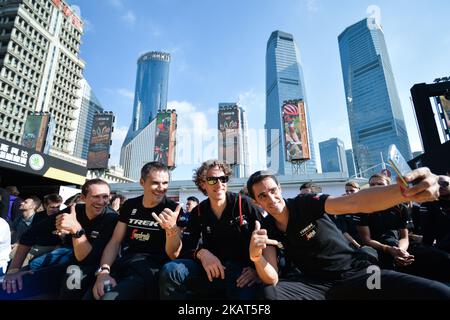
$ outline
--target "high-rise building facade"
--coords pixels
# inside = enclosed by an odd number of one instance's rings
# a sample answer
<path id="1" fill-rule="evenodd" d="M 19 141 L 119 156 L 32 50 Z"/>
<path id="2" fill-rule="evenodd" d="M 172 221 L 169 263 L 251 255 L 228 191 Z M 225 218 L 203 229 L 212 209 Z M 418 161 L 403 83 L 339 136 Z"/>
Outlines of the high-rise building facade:
<path id="1" fill-rule="evenodd" d="M 331 139 L 319 143 L 322 171 L 323 173 L 330 172 L 348 172 L 347 163 L 344 144 L 340 139 L 336 138 L 331 138 Z"/>
<path id="2" fill-rule="evenodd" d="M 344 83 L 351 136 L 356 168 L 365 178 L 381 170 L 382 157 L 386 159 L 389 144 L 395 144 L 407 160 L 411 159 L 410 147 L 399 97 L 395 83 L 382 28 L 373 18 L 366 18 L 345 29 L 338 37 Z"/>
<path id="3" fill-rule="evenodd" d="M 2 0 L 0 4 L 0 137 L 12 142 L 20 143 L 27 115 L 31 112 L 47 112 L 51 114 L 55 124 L 53 143 L 50 152 L 73 155 L 76 126 L 77 93 L 85 64 L 79 57 L 80 46 L 83 27 L 80 16 L 65 2 L 61 0 Z"/>
<path id="4" fill-rule="evenodd" d="M 242 178 L 249 177 L 250 173 L 249 162 L 248 137 L 248 124 L 244 108 L 237 103 L 219 103 L 218 120 L 218 128 L 219 136 L 218 141 L 219 159 L 231 165 L 233 172 L 233 176 L 237 178 Z"/>
<path id="5" fill-rule="evenodd" d="M 310 127 L 309 115 L 307 111 L 309 107 L 307 103 L 299 51 L 295 43 L 292 35 L 281 31 L 274 31 L 268 40 L 266 54 L 266 121 L 265 126 L 266 132 L 267 154 L 267 167 L 278 174 L 291 174 L 295 171 L 291 162 L 287 161 L 287 154 L 285 150 L 285 136 L 283 132 L 282 105 L 287 101 L 292 100 L 303 100 L 306 111 L 307 126 L 309 134 L 310 159 L 303 164 L 303 173 L 316 173 L 315 155 L 312 135 Z"/>
<path id="6" fill-rule="evenodd" d="M 134 105 L 132 122 L 125 140 L 124 145 L 126 144 L 144 128 L 155 118 L 158 111 L 166 110 L 167 106 L 169 72 L 170 54 L 161 52 L 153 51 L 142 55 L 138 60 L 138 63 L 135 90 Z"/>
<path id="7" fill-rule="evenodd" d="M 347 165 L 349 177 L 356 177 L 357 175 L 355 169 L 356 171 L 354 160 L 353 150 L 352 149 L 348 149 L 345 151 L 346 155 Z"/>
<path id="8" fill-rule="evenodd" d="M 80 106 L 75 115 L 76 115 L 78 121 L 77 128 L 77 133 L 75 141 L 74 151 L 74 155 L 81 158 L 87 159 L 89 148 L 89 144 L 91 139 L 93 120 L 94 122 L 94 113 L 102 113 L 104 109 L 92 90 L 88 82 L 83 78 L 80 83 L 81 83 L 81 93 Z"/>

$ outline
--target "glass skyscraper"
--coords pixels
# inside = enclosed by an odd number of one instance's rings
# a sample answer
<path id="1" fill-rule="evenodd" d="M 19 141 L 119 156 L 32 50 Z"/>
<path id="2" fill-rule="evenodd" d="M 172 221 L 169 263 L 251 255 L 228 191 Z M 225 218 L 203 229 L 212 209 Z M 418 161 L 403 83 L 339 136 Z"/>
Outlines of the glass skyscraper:
<path id="1" fill-rule="evenodd" d="M 83 159 L 87 159 L 92 131 L 93 122 L 95 113 L 100 113 L 104 111 L 102 106 L 92 90 L 92 89 L 86 80 L 82 79 L 80 82 L 82 94 L 81 99 L 81 106 L 79 109 L 78 121 L 76 138 L 75 140 L 74 155 Z"/>
<path id="2" fill-rule="evenodd" d="M 411 159 L 410 147 L 399 97 L 395 83 L 382 28 L 373 18 L 366 18 L 345 29 L 338 37 L 348 113 L 356 169 L 366 177 L 381 170 L 382 156 L 385 161 L 389 144 L 395 144 L 407 160 Z"/>
<path id="3" fill-rule="evenodd" d="M 266 121 L 265 125 L 266 133 L 268 168 L 274 172 L 282 175 L 294 173 L 291 163 L 287 161 L 287 154 L 285 150 L 285 137 L 283 133 L 283 121 L 281 113 L 281 109 L 285 101 L 302 99 L 305 103 L 311 160 L 305 162 L 303 173 L 316 173 L 316 168 L 314 148 L 309 118 L 308 107 L 305 92 L 303 74 L 300 62 L 300 55 L 292 35 L 281 31 L 274 31 L 268 40 L 266 54 Z"/>
<path id="4" fill-rule="evenodd" d="M 346 157 L 348 170 L 349 177 L 353 177 L 356 176 L 354 160 L 353 150 L 352 149 L 348 149 L 344 152 L 346 153 Z"/>
<path id="5" fill-rule="evenodd" d="M 134 105 L 132 122 L 125 140 L 123 145 L 125 145 L 153 120 L 159 110 L 166 110 L 167 106 L 168 84 L 170 58 L 170 54 L 161 52 L 154 51 L 142 55 L 138 60 L 138 64 L 135 89 Z"/>
<path id="6" fill-rule="evenodd" d="M 336 138 L 332 138 L 330 139 L 319 143 L 320 154 L 322 170 L 323 173 L 330 172 L 348 172 L 347 163 L 344 144 L 340 139 Z"/>

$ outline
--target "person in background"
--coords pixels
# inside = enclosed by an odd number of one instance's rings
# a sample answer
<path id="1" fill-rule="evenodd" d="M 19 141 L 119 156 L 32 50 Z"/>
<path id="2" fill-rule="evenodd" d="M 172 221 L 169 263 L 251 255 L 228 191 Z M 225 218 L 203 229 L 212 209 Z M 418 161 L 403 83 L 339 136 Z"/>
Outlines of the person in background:
<path id="1" fill-rule="evenodd" d="M 11 242 L 13 246 L 17 245 L 20 238 L 30 227 L 33 221 L 35 214 L 37 210 L 41 204 L 41 200 L 37 197 L 33 196 L 25 199 L 20 205 L 21 215 L 17 216 L 11 225 Z"/>
<path id="2" fill-rule="evenodd" d="M 7 218 L 6 220 L 11 224 L 20 214 L 21 213 L 20 206 L 23 201 L 19 196 L 19 191 L 17 187 L 15 186 L 8 186 L 4 189 L 9 193 L 9 206 Z"/>
<path id="3" fill-rule="evenodd" d="M 302 195 L 305 194 L 315 194 L 320 193 L 322 192 L 322 188 L 320 186 L 313 182 L 306 182 L 301 185 L 299 189 L 300 189 L 300 193 L 298 193 Z"/>
<path id="4" fill-rule="evenodd" d="M 126 199 L 125 196 L 119 193 L 114 193 L 111 198 L 110 200 L 110 204 L 111 208 L 115 210 L 116 212 L 120 212 L 119 211 Z"/>
<path id="5" fill-rule="evenodd" d="M 11 247 L 11 237 L 9 225 L 4 219 L 0 217 L 0 277 L 3 276 L 6 272 L 9 260 L 10 260 L 9 255 L 10 257 Z"/>
<path id="6" fill-rule="evenodd" d="M 186 204 L 186 211 L 189 213 L 191 213 L 194 208 L 199 204 L 199 199 L 193 196 L 189 196 L 187 199 Z"/>

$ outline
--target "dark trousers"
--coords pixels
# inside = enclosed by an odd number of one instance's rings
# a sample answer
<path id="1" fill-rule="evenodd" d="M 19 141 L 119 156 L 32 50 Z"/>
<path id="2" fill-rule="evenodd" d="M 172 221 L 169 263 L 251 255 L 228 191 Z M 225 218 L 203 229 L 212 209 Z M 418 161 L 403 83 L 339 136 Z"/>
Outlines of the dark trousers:
<path id="1" fill-rule="evenodd" d="M 293 280 L 281 281 L 275 286 L 267 286 L 265 289 L 265 297 L 270 300 L 342 300 L 346 299 L 355 300 L 388 300 L 417 299 L 421 300 L 430 299 L 450 299 L 450 288 L 439 282 L 419 277 L 388 270 L 381 270 L 380 275 L 379 289 L 375 288 L 369 290 L 368 281 L 373 274 L 366 272 L 366 269 L 352 274 L 348 274 L 345 279 L 332 281 L 323 280 L 303 276 Z"/>
<path id="2" fill-rule="evenodd" d="M 22 277 L 23 286 L 23 290 L 17 290 L 17 292 L 9 294 L 0 287 L 0 300 L 12 300 L 35 299 L 39 299 L 43 298 L 50 299 L 57 299 L 58 297 L 62 279 L 64 275 L 67 266 L 61 265 L 57 265 L 56 266 L 46 267 L 36 271 L 32 274 L 27 274 Z"/>
<path id="3" fill-rule="evenodd" d="M 162 264 L 153 260 L 150 256 L 144 255 L 135 255 L 134 257 L 127 259 L 126 262 L 120 261 L 112 266 L 112 276 L 118 284 L 114 287 L 102 297 L 102 300 L 152 300 L 159 299 L 159 272 Z M 84 299 L 90 300 L 94 299 L 92 290 L 89 290 L 84 297 Z"/>
<path id="4" fill-rule="evenodd" d="M 214 299 L 221 299 L 248 300 L 261 298 L 261 285 L 246 286 L 240 289 L 236 285 L 236 281 L 242 273 L 242 271 L 247 265 L 241 262 L 231 261 L 223 262 L 225 269 L 225 279 L 214 279 L 210 282 L 202 265 L 198 261 L 189 259 L 177 259 L 164 265 L 161 271 L 160 278 L 160 293 L 161 299 L 169 300 Z"/>

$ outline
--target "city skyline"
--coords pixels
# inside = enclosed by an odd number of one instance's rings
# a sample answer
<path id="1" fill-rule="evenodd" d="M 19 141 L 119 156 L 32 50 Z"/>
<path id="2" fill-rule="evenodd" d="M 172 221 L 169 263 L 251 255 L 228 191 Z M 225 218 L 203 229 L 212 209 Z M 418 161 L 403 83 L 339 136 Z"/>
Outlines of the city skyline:
<path id="1" fill-rule="evenodd" d="M 436 30 L 445 30 L 445 9 L 450 7 L 445 1 L 433 1 L 429 3 L 398 1 L 394 4 L 383 0 L 373 3 L 368 1 L 336 3 L 329 1 L 282 1 L 277 3 L 266 1 L 231 1 L 215 3 L 199 0 L 187 4 L 181 1 L 130 1 L 108 0 L 92 2 L 84 0 L 70 0 L 71 4 L 78 5 L 86 25 L 80 57 L 86 62 L 85 75 L 105 109 L 117 114 L 110 165 L 117 164 L 121 145 L 131 120 L 136 64 L 138 56 L 148 51 L 165 51 L 172 55 L 169 87 L 168 108 L 177 110 L 179 117 L 179 129 L 195 127 L 197 131 L 206 132 L 216 128 L 216 106 L 219 101 L 239 101 L 248 114 L 250 130 L 262 130 L 264 125 L 265 93 L 265 48 L 268 37 L 275 29 L 292 33 L 300 49 L 310 113 L 312 133 L 317 151 L 317 143 L 336 136 L 343 140 L 346 148 L 351 146 L 337 37 L 347 27 L 371 14 L 377 15 L 379 10 L 394 73 L 413 151 L 421 149 L 409 95 L 409 88 L 416 83 L 433 81 L 435 77 L 447 76 L 450 72 L 450 64 L 444 50 L 431 51 L 430 46 L 446 49 L 450 44 L 450 35 L 437 35 Z M 207 151 L 200 151 L 191 157 L 191 164 L 183 164 L 174 170 L 173 179 L 189 179 L 194 168 L 209 155 Z M 249 143 L 254 171 L 260 168 L 260 153 L 265 154 L 265 145 L 260 147 L 259 143 Z M 318 165 L 321 160 L 315 155 Z"/>

